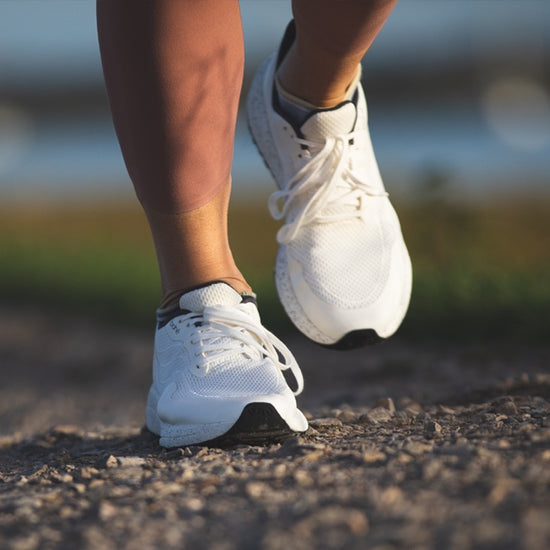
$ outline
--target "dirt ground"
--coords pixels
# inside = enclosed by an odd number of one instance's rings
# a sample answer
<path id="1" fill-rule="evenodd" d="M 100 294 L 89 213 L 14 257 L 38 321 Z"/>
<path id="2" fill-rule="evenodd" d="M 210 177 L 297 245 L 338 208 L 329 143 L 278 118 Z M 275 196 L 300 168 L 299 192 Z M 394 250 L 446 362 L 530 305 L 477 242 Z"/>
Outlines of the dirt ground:
<path id="1" fill-rule="evenodd" d="M 404 341 L 397 336 L 385 344 L 354 352 L 329 352 L 295 335 L 285 340 L 301 364 L 307 385 L 299 403 L 312 424 L 306 435 L 265 447 L 160 449 L 154 437 L 142 428 L 145 398 L 150 378 L 151 333 L 27 309 L 1 307 L 0 318 L 0 549 L 181 549 L 244 550 L 358 549 L 381 550 L 409 549 L 546 550 L 550 547 L 550 346 L 500 342 Z"/>

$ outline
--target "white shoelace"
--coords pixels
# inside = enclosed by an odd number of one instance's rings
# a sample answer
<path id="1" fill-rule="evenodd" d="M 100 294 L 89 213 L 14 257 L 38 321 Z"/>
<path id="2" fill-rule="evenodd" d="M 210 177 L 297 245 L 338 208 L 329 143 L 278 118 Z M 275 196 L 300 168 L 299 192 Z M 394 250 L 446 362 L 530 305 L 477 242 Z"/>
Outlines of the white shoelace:
<path id="1" fill-rule="evenodd" d="M 279 220 L 287 216 L 292 209 L 296 208 L 292 221 L 282 226 L 277 234 L 277 239 L 280 244 L 287 244 L 295 238 L 301 227 L 312 222 L 330 222 L 363 216 L 364 210 L 363 196 L 387 196 L 387 192 L 381 192 L 359 178 L 353 173 L 351 163 L 353 150 L 350 144 L 356 137 L 355 132 L 340 136 L 328 137 L 323 143 L 307 139 L 295 138 L 298 143 L 307 147 L 312 157 L 281 190 L 274 192 L 270 197 L 268 203 L 269 210 L 274 219 Z M 322 216 L 318 214 L 330 205 L 351 206 L 344 212 L 336 212 Z M 310 199 L 306 201 L 302 198 L 313 192 Z"/>
<path id="2" fill-rule="evenodd" d="M 297 389 L 293 392 L 296 396 L 303 391 L 303 375 L 297 363 L 289 349 L 274 335 L 257 322 L 246 312 L 234 306 L 220 306 L 206 306 L 202 314 L 194 313 L 185 314 L 182 319 L 190 331 L 189 335 L 191 343 L 196 345 L 200 344 L 200 356 L 205 360 L 200 366 L 206 369 L 205 375 L 210 368 L 215 368 L 214 364 L 220 364 L 225 359 L 236 354 L 245 354 L 251 358 L 255 356 L 259 358 L 268 357 L 280 371 L 290 369 L 297 383 Z"/>

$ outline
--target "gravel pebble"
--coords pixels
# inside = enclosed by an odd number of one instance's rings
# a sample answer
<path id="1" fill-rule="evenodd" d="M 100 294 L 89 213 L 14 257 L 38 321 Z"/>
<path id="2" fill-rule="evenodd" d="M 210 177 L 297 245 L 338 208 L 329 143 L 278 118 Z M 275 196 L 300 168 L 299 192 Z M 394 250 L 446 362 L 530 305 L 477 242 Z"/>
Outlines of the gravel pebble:
<path id="1" fill-rule="evenodd" d="M 342 426 L 343 423 L 341 419 L 330 417 L 326 417 L 324 418 L 316 418 L 309 421 L 310 426 L 316 429 L 328 428 L 336 426 Z"/>

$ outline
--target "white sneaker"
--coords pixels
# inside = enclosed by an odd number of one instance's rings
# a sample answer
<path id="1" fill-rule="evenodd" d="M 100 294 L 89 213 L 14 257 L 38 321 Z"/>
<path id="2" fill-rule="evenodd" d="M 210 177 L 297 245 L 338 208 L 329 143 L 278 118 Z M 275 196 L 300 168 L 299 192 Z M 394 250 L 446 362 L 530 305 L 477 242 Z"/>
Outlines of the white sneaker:
<path id="1" fill-rule="evenodd" d="M 298 329 L 315 342 L 339 349 L 352 348 L 376 342 L 393 334 L 404 319 L 410 298 L 412 279 L 411 264 L 398 219 L 384 188 L 372 147 L 367 125 L 367 110 L 364 94 L 360 82 L 352 102 L 347 100 L 333 109 L 314 111 L 300 128 L 296 128 L 278 112 L 277 94 L 274 88 L 274 75 L 279 62 L 277 54 L 273 54 L 262 65 L 255 77 L 247 101 L 248 120 L 253 139 L 279 187 L 269 200 L 269 210 L 275 219 L 286 219 L 276 237 L 280 244 L 275 267 L 276 286 L 284 309 Z"/>
<path id="2" fill-rule="evenodd" d="M 307 421 L 296 405 L 295 397 L 303 388 L 302 374 L 294 358 L 286 346 L 262 326 L 254 297 L 242 296 L 226 283 L 216 282 L 185 293 L 180 299 L 178 307 L 158 312 L 158 322 L 154 345 L 153 382 L 148 395 L 146 415 L 147 428 L 160 436 L 160 444 L 165 447 L 173 447 L 204 443 L 220 445 L 279 441 L 307 429 Z M 297 388 L 293 395 L 282 373 L 289 369 L 296 380 Z"/>

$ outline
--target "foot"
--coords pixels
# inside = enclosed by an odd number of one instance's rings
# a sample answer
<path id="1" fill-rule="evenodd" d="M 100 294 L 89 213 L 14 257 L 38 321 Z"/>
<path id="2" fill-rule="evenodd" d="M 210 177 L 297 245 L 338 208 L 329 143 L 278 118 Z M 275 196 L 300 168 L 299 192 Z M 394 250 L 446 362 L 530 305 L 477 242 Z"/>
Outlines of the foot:
<path id="1" fill-rule="evenodd" d="M 395 332 L 404 318 L 410 298 L 412 278 L 411 264 L 398 219 L 385 190 L 373 151 L 367 125 L 367 107 L 360 82 L 352 98 L 331 109 L 313 110 L 299 128 L 280 108 L 274 82 L 277 68 L 292 42 L 291 26 L 278 53 L 269 57 L 260 68 L 252 84 L 247 105 L 249 125 L 254 140 L 279 189 L 269 199 L 269 209 L 274 218 L 286 220 L 276 236 L 280 245 L 275 266 L 276 286 L 284 308 L 296 327 L 316 343 L 340 349 L 353 348 L 385 339 Z"/>
<path id="2" fill-rule="evenodd" d="M 166 448 L 198 444 L 229 445 L 239 443 L 255 444 L 278 441 L 307 430 L 307 421 L 296 405 L 295 395 L 301 393 L 303 382 L 301 371 L 287 347 L 262 326 L 254 297 L 237 293 L 231 286 L 222 282 L 215 282 L 185 293 L 175 308 L 159 311 L 155 342 L 153 369 L 153 382 L 148 395 L 146 418 L 148 429 L 160 436 L 160 444 Z M 297 385 L 293 394 L 281 371 L 291 371 Z"/>

